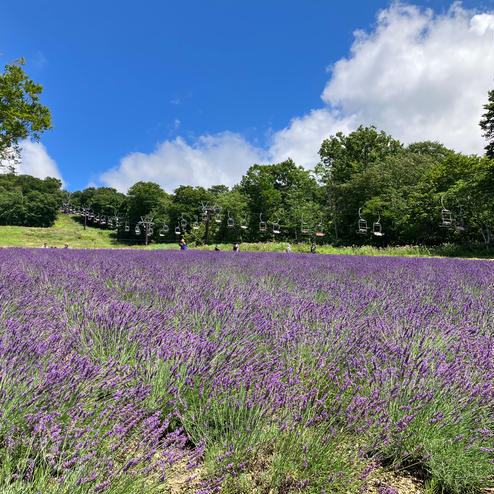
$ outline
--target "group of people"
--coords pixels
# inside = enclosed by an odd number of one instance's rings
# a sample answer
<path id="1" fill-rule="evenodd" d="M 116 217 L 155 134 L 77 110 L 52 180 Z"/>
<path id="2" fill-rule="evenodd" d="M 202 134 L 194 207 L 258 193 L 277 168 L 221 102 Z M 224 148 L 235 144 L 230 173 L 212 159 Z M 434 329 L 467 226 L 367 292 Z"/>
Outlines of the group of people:
<path id="1" fill-rule="evenodd" d="M 316 248 L 317 248 L 315 244 L 314 243 L 311 245 L 310 252 L 311 254 L 315 254 L 316 252 Z M 291 248 L 290 244 L 288 244 L 285 250 L 286 253 L 291 253 Z"/>
<path id="2" fill-rule="evenodd" d="M 233 245 L 233 252 L 239 252 L 239 244 L 238 242 Z M 215 245 L 215 251 L 219 251 L 221 250 L 219 246 L 217 245 Z"/>
<path id="3" fill-rule="evenodd" d="M 187 250 L 188 248 L 186 240 L 182 237 L 179 243 L 180 249 L 181 250 Z M 233 245 L 233 252 L 239 252 L 240 246 L 238 242 Z M 316 244 L 312 243 L 310 250 L 310 253 L 315 254 L 316 252 Z M 285 250 L 286 253 L 291 253 L 291 246 L 292 245 L 288 244 Z M 216 244 L 214 250 L 215 251 L 219 251 L 221 250 L 218 244 Z"/>
<path id="4" fill-rule="evenodd" d="M 44 242 L 42 246 L 42 248 L 49 248 L 47 243 L 48 242 Z M 64 249 L 68 249 L 70 248 L 68 243 L 65 243 L 64 247 L 62 248 Z M 57 246 L 51 246 L 50 248 L 57 248 Z"/>

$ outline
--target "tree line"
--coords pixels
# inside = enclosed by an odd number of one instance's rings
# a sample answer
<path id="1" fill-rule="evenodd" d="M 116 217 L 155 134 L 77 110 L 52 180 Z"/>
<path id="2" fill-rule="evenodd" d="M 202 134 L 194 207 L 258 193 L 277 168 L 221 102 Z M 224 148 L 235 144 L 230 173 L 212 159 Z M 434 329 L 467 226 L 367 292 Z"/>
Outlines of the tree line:
<path id="1" fill-rule="evenodd" d="M 320 161 L 314 170 L 306 170 L 289 159 L 280 163 L 265 165 L 253 164 L 238 183 L 230 189 L 222 184 L 207 188 L 199 186 L 180 186 L 170 195 L 154 182 L 137 182 L 124 194 L 107 187 L 92 187 L 70 194 L 70 206 L 79 210 L 85 205 L 97 216 L 119 219 L 120 239 L 136 240 L 144 234 L 136 235 L 134 229 L 142 217 L 152 217 L 155 224 L 150 240 L 157 242 L 170 242 L 176 240 L 178 231 L 189 241 L 202 243 L 205 235 L 203 205 L 211 207 L 210 236 L 212 242 L 312 241 L 337 244 L 354 244 L 371 243 L 375 245 L 419 244 L 434 245 L 445 242 L 462 243 L 490 242 L 494 221 L 493 211 L 494 191 L 491 186 L 494 176 L 494 162 L 493 158 L 457 153 L 436 142 L 420 142 L 406 146 L 383 131 L 362 126 L 347 135 L 339 133 L 324 140 L 319 151 Z M 358 231 L 359 215 L 367 224 L 367 234 Z M 449 214 L 452 223 L 441 228 L 445 209 Z M 373 225 L 379 220 L 382 236 L 373 235 Z M 96 227 L 108 228 L 107 222 Z"/>

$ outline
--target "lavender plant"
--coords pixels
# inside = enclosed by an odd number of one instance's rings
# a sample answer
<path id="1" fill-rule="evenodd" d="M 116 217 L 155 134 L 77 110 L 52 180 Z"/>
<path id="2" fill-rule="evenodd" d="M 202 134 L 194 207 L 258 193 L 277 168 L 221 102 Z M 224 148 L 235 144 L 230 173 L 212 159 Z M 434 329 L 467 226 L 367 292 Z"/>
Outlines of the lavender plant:
<path id="1" fill-rule="evenodd" d="M 493 265 L 488 261 L 463 261 L 448 259 L 417 259 L 217 252 L 46 251 L 33 249 L 1 249 L 0 260 L 0 491 L 10 493 L 253 492 L 360 492 L 371 486 L 375 467 L 418 471 L 431 483 L 455 493 L 475 492 L 492 485 L 493 445 Z"/>

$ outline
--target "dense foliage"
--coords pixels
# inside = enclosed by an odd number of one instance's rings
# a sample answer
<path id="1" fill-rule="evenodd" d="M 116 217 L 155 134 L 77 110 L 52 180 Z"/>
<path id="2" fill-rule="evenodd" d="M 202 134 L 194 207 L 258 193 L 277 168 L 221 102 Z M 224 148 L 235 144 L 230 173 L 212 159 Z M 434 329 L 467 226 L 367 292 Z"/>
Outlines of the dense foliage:
<path id="1" fill-rule="evenodd" d="M 52 226 L 58 214 L 63 201 L 63 194 L 61 190 L 61 181 L 55 178 L 47 178 L 43 180 L 27 175 L 16 175 L 12 173 L 0 174 L 0 225 L 16 225 L 45 227 Z"/>
<path id="2" fill-rule="evenodd" d="M 43 87 L 29 78 L 22 68 L 25 60 L 21 59 L 15 63 L 6 65 L 3 73 L 0 73 L 0 168 L 4 167 L 12 171 L 20 155 L 19 141 L 29 137 L 38 140 L 41 133 L 51 128 L 51 114 L 48 108 L 41 104 L 39 95 L 42 93 Z"/>
<path id="3" fill-rule="evenodd" d="M 439 492 L 468 493 L 492 486 L 493 441 L 493 264 L 488 261 L 472 261 L 291 254 L 157 251 L 65 251 L 50 249 L 0 249 L 0 458 L 0 492 L 7 494 L 23 492 L 90 493 L 186 492 L 215 493 L 357 492 L 367 484 L 374 485 L 380 466 L 419 471 Z M 379 493 L 392 491 L 381 483 Z"/>

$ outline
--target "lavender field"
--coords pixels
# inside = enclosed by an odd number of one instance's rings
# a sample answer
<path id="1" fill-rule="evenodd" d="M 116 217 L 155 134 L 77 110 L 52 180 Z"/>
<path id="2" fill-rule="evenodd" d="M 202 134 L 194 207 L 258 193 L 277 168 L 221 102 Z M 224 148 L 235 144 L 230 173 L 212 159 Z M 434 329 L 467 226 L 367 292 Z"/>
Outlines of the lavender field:
<path id="1" fill-rule="evenodd" d="M 0 249 L 0 493 L 15 493 L 297 493 L 378 492 L 388 494 L 397 491 L 375 476 L 381 470 L 413 471 L 438 492 L 479 492 L 492 485 L 494 466 L 493 360 L 494 268 L 493 262 L 444 259 L 414 259 L 292 254 L 156 251 L 70 251 L 31 249 Z"/>

